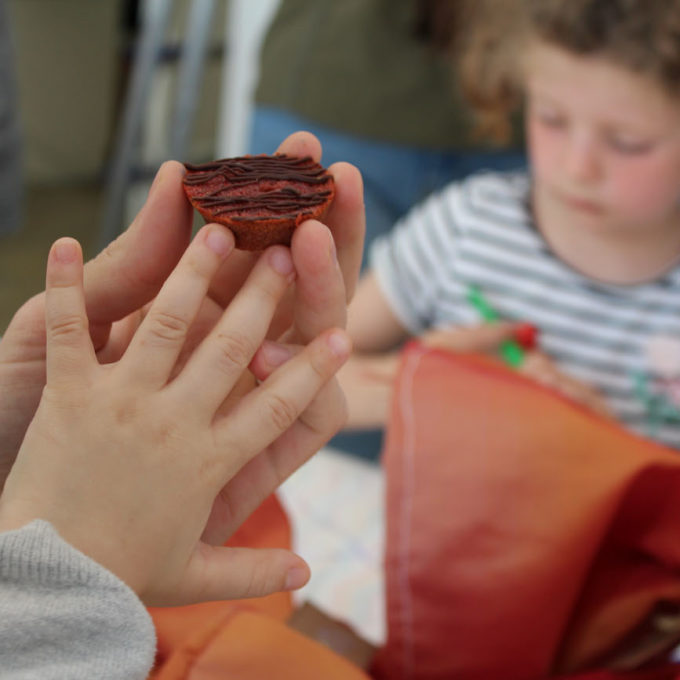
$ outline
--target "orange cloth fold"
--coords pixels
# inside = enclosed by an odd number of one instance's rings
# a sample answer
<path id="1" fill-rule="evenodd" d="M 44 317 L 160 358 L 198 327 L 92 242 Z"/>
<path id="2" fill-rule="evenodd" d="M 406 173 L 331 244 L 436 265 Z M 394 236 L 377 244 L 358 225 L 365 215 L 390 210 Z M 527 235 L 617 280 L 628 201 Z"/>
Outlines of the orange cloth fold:
<path id="1" fill-rule="evenodd" d="M 387 537 L 386 560 L 388 640 L 374 665 L 377 677 L 394 679 L 519 680 L 571 674 L 591 669 L 637 667 L 645 660 L 660 659 L 680 637 L 675 616 L 680 610 L 680 456 L 597 417 L 492 360 L 428 350 L 414 342 L 404 352 L 395 390 L 384 455 L 387 484 Z M 674 677 L 671 668 L 656 677 Z"/>

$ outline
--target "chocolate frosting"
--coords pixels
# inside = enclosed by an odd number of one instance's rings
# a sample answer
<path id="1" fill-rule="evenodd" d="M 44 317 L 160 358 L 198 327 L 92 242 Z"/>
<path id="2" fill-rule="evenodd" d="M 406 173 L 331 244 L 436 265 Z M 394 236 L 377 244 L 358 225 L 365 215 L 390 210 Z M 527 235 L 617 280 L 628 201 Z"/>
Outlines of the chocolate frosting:
<path id="1" fill-rule="evenodd" d="M 225 181 L 212 191 L 193 199 L 198 205 L 214 215 L 229 215 L 229 219 L 241 221 L 276 219 L 294 219 L 300 214 L 326 201 L 332 191 L 315 189 L 315 185 L 322 185 L 332 180 L 331 176 L 310 157 L 296 158 L 285 155 L 269 156 L 249 156 L 223 159 L 199 165 L 185 164 L 188 172 L 184 179 L 185 186 L 198 186 L 209 183 L 219 177 Z M 258 191 L 249 196 L 229 195 L 229 189 L 256 185 L 264 180 L 285 181 L 298 184 L 309 185 L 309 192 L 303 192 L 292 185 L 266 191 Z M 267 211 L 269 215 L 249 216 L 241 213 Z"/>

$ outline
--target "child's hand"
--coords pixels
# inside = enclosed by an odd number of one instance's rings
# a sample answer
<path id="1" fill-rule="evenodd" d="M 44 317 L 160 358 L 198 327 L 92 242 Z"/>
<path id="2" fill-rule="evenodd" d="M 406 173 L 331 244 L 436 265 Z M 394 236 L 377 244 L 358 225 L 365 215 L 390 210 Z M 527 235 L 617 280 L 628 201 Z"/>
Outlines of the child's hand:
<path id="1" fill-rule="evenodd" d="M 518 325 L 510 322 L 496 322 L 494 323 L 485 323 L 474 326 L 444 328 L 431 330 L 424 333 L 419 337 L 420 342 L 427 347 L 447 350 L 457 353 L 488 353 L 497 352 L 504 341 L 512 340 Z"/>
<path id="2" fill-rule="evenodd" d="M 518 324 L 507 322 L 482 324 L 478 326 L 446 329 L 439 329 L 426 332 L 419 340 L 428 347 L 448 350 L 459 353 L 473 352 L 478 353 L 496 352 L 504 341 L 514 339 Z M 551 359 L 543 354 L 534 351 L 526 353 L 524 361 L 519 368 L 520 372 L 542 384 L 555 390 L 572 400 L 588 408 L 605 417 L 612 417 L 610 411 L 602 397 L 592 388 L 561 372 Z"/>
<path id="3" fill-rule="evenodd" d="M 181 187 L 183 167 L 177 162 L 168 162 L 160 169 L 145 205 L 128 230 L 86 266 L 85 296 L 93 342 L 101 362 L 115 361 L 123 353 L 140 317 L 139 310 L 154 297 L 186 248 L 191 233 L 192 211 Z M 322 330 L 335 326 L 344 326 L 346 301 L 354 289 L 361 259 L 364 229 L 363 205 L 360 174 L 348 164 L 337 164 L 331 168 L 336 181 L 336 198 L 325 220 L 328 227 L 312 222 L 300 226 L 292 247 L 298 278 L 295 286 L 277 312 L 274 324 L 280 333 L 289 328 L 287 342 L 307 342 Z M 14 317 L 0 343 L 0 492 L 14 461 L 28 426 L 36 411 L 45 383 L 45 358 L 44 293 L 29 300 Z M 234 493 L 239 495 L 239 515 L 221 528 L 222 534 L 241 522 L 266 495 L 311 454 L 302 446 L 294 456 L 288 451 L 266 457 L 234 482 L 224 500 L 229 503 Z M 256 258 L 237 251 L 213 280 L 212 287 L 192 334 L 202 337 L 239 289 Z M 308 133 L 296 133 L 285 140 L 278 151 L 294 155 L 310 155 L 318 160 L 322 154 L 318 140 Z M 322 409 L 313 409 L 307 414 L 310 431 L 325 432 L 327 427 Z M 331 235 L 336 247 L 340 267 L 323 257 L 330 252 Z M 250 489 L 254 484 L 263 496 L 246 495 L 251 506 L 247 508 L 241 486 Z M 269 486 L 261 485 L 266 476 Z"/>
<path id="4" fill-rule="evenodd" d="M 338 380 L 347 398 L 348 416 L 346 426 L 347 430 L 359 430 L 383 428 L 387 425 L 392 397 L 394 381 L 401 362 L 399 353 L 395 352 L 376 354 L 354 354 L 338 373 Z"/>
<path id="5" fill-rule="evenodd" d="M 171 604 L 259 595 L 304 584 L 309 571 L 301 559 L 282 549 L 261 551 L 211 547 L 199 541 L 216 495 L 247 463 L 278 439 L 280 448 L 304 444 L 307 426 L 297 419 L 314 400 L 325 410 L 324 431 L 315 434 L 329 438 L 344 418 L 344 400 L 332 377 L 349 354 L 349 342 L 343 330 L 326 331 L 299 352 L 276 354 L 268 344 L 271 375 L 227 410 L 222 407 L 263 341 L 280 300 L 295 278 L 289 250 L 278 246 L 265 251 L 215 327 L 175 378 L 171 376 L 188 331 L 199 310 L 212 279 L 234 246 L 230 231 L 210 224 L 199 232 L 160 292 L 119 362 L 101 365 L 94 354 L 85 308 L 82 259 L 76 243 L 69 239 L 59 240 L 49 254 L 46 291 L 47 385 L 0 500 L 0 530 L 19 527 L 36 518 L 49 520 L 66 540 L 125 580 L 149 604 Z M 232 498 L 238 515 L 240 503 L 264 494 L 254 476 L 251 491 Z"/>
<path id="6" fill-rule="evenodd" d="M 570 399 L 606 418 L 612 418 L 612 414 L 601 395 L 591 387 L 561 372 L 550 358 L 538 352 L 532 352 L 527 354 L 525 359 L 519 369 L 524 374 L 545 386 L 553 389 Z"/>
<path id="7" fill-rule="evenodd" d="M 348 402 L 348 412 L 347 429 L 356 430 L 386 427 L 392 398 L 393 386 L 400 364 L 400 353 L 395 351 L 380 353 L 355 353 L 340 371 L 338 377 Z M 512 339 L 516 324 L 507 323 L 487 324 L 471 327 L 457 327 L 427 331 L 419 337 L 419 341 L 427 347 L 459 353 L 483 353 L 496 351 L 504 340 Z"/>

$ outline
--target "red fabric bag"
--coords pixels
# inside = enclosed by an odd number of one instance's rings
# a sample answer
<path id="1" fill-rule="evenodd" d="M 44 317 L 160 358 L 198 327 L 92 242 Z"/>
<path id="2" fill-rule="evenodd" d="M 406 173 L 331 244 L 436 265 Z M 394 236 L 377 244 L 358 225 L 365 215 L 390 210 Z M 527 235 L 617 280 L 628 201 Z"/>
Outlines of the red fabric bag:
<path id="1" fill-rule="evenodd" d="M 383 454 L 387 480 L 387 531 L 386 564 L 388 639 L 374 666 L 379 678 L 421 680 L 452 678 L 459 680 L 519 680 L 577 674 L 596 680 L 633 677 L 658 680 L 675 677 L 676 668 L 664 665 L 667 652 L 679 640 L 680 582 L 680 455 L 635 436 L 486 358 L 454 355 L 412 344 L 404 352 Z M 602 670 L 636 669 L 652 661 L 652 671 L 632 676 Z"/>

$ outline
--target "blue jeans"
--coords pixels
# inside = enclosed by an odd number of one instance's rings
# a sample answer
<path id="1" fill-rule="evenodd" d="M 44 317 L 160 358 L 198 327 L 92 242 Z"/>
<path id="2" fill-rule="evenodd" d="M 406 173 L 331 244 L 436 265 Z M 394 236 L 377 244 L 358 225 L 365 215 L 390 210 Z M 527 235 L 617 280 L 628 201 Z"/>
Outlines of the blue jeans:
<path id="1" fill-rule="evenodd" d="M 527 166 L 524 153 L 515 150 L 505 151 L 439 151 L 386 143 L 339 132 L 299 116 L 271 108 L 256 107 L 253 119 L 250 148 L 252 154 L 273 153 L 284 138 L 295 131 L 306 130 L 318 137 L 323 147 L 323 164 L 328 166 L 337 161 L 347 161 L 360 169 L 363 178 L 366 215 L 366 243 L 362 264 L 365 269 L 371 242 L 377 237 L 390 231 L 400 217 L 431 193 L 454 181 L 460 180 L 473 173 L 485 169 L 508 170 Z M 341 433 L 329 442 L 332 446 L 369 460 L 377 460 L 382 446 L 382 430 L 365 432 Z"/>

